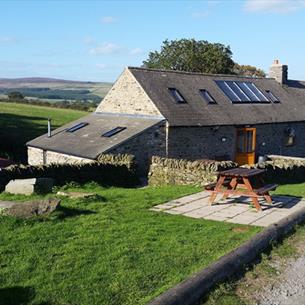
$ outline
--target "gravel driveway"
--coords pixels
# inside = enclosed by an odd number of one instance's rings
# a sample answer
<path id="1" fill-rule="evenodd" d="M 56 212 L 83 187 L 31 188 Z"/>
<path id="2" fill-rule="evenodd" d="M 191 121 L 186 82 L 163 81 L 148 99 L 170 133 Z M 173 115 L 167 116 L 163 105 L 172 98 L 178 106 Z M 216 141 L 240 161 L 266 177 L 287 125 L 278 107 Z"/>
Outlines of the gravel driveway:
<path id="1" fill-rule="evenodd" d="M 294 261 L 289 263 L 285 271 L 282 273 L 280 281 L 277 282 L 271 286 L 264 288 L 262 293 L 259 298 L 258 304 L 263 305 L 305 305 L 305 252 L 304 255 L 300 257 Z"/>
<path id="2" fill-rule="evenodd" d="M 275 281 L 268 282 L 264 281 L 260 288 L 256 298 L 256 304 L 263 305 L 305 305 L 305 241 L 304 236 L 294 244 L 298 250 L 298 254 L 296 258 L 290 258 L 285 262 L 285 266 L 283 270 L 281 270 L 280 274 Z M 280 265 L 283 263 L 279 261 L 275 261 L 274 263 Z"/>

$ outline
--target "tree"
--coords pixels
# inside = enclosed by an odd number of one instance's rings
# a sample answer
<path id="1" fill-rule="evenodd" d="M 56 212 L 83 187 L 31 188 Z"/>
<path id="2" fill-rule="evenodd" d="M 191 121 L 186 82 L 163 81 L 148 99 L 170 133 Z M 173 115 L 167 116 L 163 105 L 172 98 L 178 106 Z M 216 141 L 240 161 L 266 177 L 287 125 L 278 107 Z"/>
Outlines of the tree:
<path id="1" fill-rule="evenodd" d="M 16 91 L 11 91 L 13 92 L 9 92 L 8 95 L 8 99 L 11 100 L 23 100 L 24 98 L 24 97 L 21 93 Z"/>
<path id="2" fill-rule="evenodd" d="M 143 62 L 143 65 L 148 68 L 168 69 L 173 70 L 197 72 L 220 74 L 228 74 L 233 73 L 234 63 L 232 59 L 232 53 L 229 46 L 218 43 L 209 43 L 208 41 L 202 40 L 197 41 L 194 39 L 182 39 L 178 40 L 164 40 L 160 53 L 159 51 L 150 52 L 147 60 Z"/>
<path id="3" fill-rule="evenodd" d="M 235 64 L 234 69 L 234 73 L 238 75 L 241 75 L 251 77 L 266 77 L 266 73 L 262 70 L 253 66 L 249 65 L 240 65 L 236 63 Z"/>
<path id="4" fill-rule="evenodd" d="M 255 77 L 265 77 L 266 75 L 264 71 L 253 66 L 247 65 L 240 65 L 232 60 L 232 53 L 229 46 L 218 43 L 209 43 L 208 41 L 202 40 L 197 41 L 194 39 L 182 39 L 178 40 L 164 40 L 160 53 L 159 51 L 150 52 L 147 60 L 143 61 L 143 65 L 148 68 L 163 69 L 196 72 L 219 74 L 232 74 Z"/>

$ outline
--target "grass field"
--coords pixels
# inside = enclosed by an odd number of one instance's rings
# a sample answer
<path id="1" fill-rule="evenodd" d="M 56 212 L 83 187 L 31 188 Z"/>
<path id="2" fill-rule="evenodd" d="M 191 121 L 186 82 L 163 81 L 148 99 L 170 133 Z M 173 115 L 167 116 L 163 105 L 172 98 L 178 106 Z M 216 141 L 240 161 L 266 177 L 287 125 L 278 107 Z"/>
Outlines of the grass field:
<path id="1" fill-rule="evenodd" d="M 47 132 L 47 118 L 51 118 L 53 129 L 88 114 L 87 112 L 65 109 L 58 109 L 47 107 L 0 102 L 0 157 L 7 155 L 18 161 L 26 161 L 26 150 L 25 143 L 30 140 Z"/>
<path id="2" fill-rule="evenodd" d="M 61 211 L 55 213 L 47 218 L 38 220 L 19 220 L 4 217 L 0 218 L 0 305 L 30 304 L 83 305 L 144 305 L 153 298 L 236 247 L 259 231 L 259 228 L 197 219 L 149 211 L 149 207 L 200 190 L 189 186 L 133 189 L 113 188 L 104 188 L 92 183 L 81 188 L 81 190 L 97 193 L 97 197 L 90 201 L 63 199 Z M 25 197 L 17 197 L 1 194 L 0 199 L 5 200 L 12 199 L 25 200 Z"/>

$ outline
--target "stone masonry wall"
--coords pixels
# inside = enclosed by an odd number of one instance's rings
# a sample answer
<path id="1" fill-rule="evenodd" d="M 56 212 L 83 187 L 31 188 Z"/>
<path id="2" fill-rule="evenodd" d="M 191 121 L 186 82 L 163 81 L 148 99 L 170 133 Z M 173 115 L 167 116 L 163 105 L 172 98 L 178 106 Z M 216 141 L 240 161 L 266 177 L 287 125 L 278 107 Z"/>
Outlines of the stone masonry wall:
<path id="1" fill-rule="evenodd" d="M 271 124 L 259 125 L 255 126 L 257 129 L 257 137 L 256 152 L 257 156 L 270 155 L 270 154 L 290 156 L 297 157 L 305 157 L 305 122 L 298 122 L 296 123 L 291 123 Z M 295 132 L 295 143 L 291 146 L 287 146 L 288 135 L 287 130 L 289 128 L 293 128 Z"/>
<path id="2" fill-rule="evenodd" d="M 203 159 L 222 160 L 233 160 L 235 153 L 236 130 L 234 126 L 218 127 L 170 127 L 169 131 L 168 150 L 168 157 L 173 158 L 181 158 L 189 160 Z M 225 141 L 221 140 L 225 138 Z"/>
<path id="3" fill-rule="evenodd" d="M 108 153 L 115 154 L 134 154 L 135 158 L 139 172 L 143 175 L 143 174 L 147 175 L 152 155 L 162 156 L 166 156 L 166 130 L 165 123 L 161 123 L 149 129 L 112 150 Z"/>
<path id="4" fill-rule="evenodd" d="M 51 151 L 42 151 L 44 150 L 38 148 L 28 147 L 28 164 L 33 165 L 39 165 L 60 164 L 84 164 L 88 163 L 93 162 L 93 160 L 64 154 Z"/>
<path id="5" fill-rule="evenodd" d="M 223 126 L 218 128 L 212 127 L 170 127 L 169 131 L 168 152 L 168 157 L 173 158 L 182 158 L 190 160 L 202 159 L 231 160 L 235 160 L 236 146 L 236 131 L 237 127 L 231 126 Z M 256 157 L 273 154 L 297 157 L 305 157 L 305 122 L 298 122 L 296 123 L 289 123 L 267 124 L 252 126 L 250 127 L 256 127 Z M 294 144 L 290 146 L 287 146 L 288 135 L 287 130 L 292 127 L 295 133 Z"/>
<path id="6" fill-rule="evenodd" d="M 231 161 L 219 161 L 205 160 L 189 161 L 182 159 L 162 158 L 154 156 L 152 160 L 149 172 L 149 185 L 155 186 L 170 185 L 193 185 L 202 186 L 212 182 L 216 181 L 218 171 L 234 168 L 238 165 Z"/>
<path id="7" fill-rule="evenodd" d="M 114 85 L 107 94 L 96 110 L 98 112 L 123 113 L 131 114 L 152 115 L 162 115 L 159 111 L 137 81 L 130 71 L 126 68 L 121 75 Z"/>

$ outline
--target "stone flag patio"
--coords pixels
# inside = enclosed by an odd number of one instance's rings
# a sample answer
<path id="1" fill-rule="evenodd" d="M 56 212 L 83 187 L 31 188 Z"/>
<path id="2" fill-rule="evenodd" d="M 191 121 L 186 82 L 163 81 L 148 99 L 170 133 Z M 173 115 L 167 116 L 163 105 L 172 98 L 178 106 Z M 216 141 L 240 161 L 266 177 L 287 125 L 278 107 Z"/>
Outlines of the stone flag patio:
<path id="1" fill-rule="evenodd" d="M 200 218 L 210 220 L 220 221 L 264 227 L 277 222 L 298 210 L 305 208 L 305 198 L 301 198 L 288 196 L 282 196 L 276 195 L 272 196 L 274 203 L 270 205 L 260 201 L 263 211 L 257 211 L 251 204 L 251 199 L 246 197 L 231 197 L 225 200 L 221 200 L 221 196 L 217 197 L 215 202 L 211 207 L 208 202 L 210 192 L 204 191 L 202 192 L 187 196 L 155 206 L 151 210 L 159 212 L 163 212 L 176 215 L 181 215 L 194 218 Z"/>

